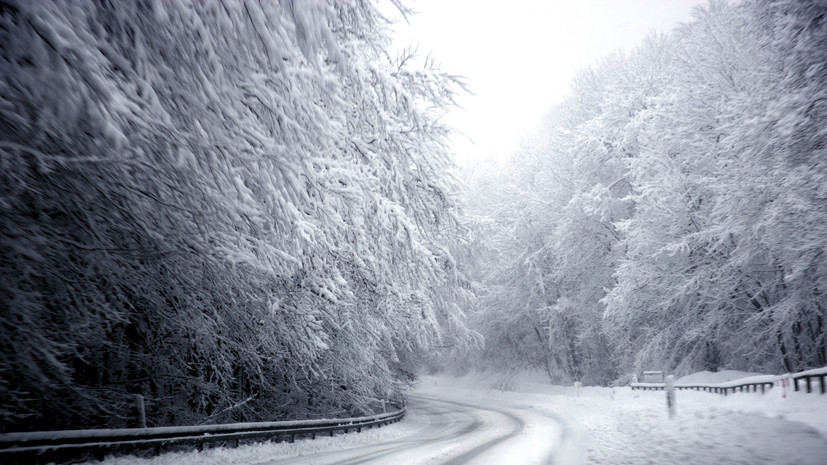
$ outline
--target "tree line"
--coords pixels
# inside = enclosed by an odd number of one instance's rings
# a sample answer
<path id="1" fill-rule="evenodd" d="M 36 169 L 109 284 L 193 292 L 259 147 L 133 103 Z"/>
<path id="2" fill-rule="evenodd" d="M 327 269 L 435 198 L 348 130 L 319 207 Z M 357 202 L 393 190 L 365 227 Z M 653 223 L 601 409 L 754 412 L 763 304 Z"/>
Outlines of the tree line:
<path id="1" fill-rule="evenodd" d="M 822 1 L 753 1 L 734 3 L 715 1 L 694 10 L 693 20 L 664 35 L 651 35 L 633 51 L 615 53 L 578 72 L 568 97 L 550 110 L 538 132 L 525 140 L 506 163 L 512 168 L 478 167 L 465 174 L 470 186 L 469 206 L 480 263 L 474 277 L 482 283 L 482 303 L 472 316 L 473 325 L 486 337 L 486 349 L 476 362 L 484 366 L 518 363 L 545 369 L 553 380 L 606 384 L 629 381 L 632 373 L 645 369 L 662 369 L 681 374 L 699 370 L 734 369 L 780 373 L 827 365 L 827 254 L 827 47 L 827 10 Z"/>

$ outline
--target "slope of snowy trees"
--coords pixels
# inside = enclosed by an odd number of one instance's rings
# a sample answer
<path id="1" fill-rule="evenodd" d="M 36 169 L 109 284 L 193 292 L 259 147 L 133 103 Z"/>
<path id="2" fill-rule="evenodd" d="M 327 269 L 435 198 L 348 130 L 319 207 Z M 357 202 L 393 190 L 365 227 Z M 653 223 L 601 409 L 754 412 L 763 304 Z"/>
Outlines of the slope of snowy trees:
<path id="1" fill-rule="evenodd" d="M 4 2 L 0 9 L 0 205 L 0 423 L 5 430 L 48 429 L 135 425 L 134 394 L 144 395 L 149 426 L 370 413 L 408 381 L 420 355 L 436 347 L 461 346 L 471 341 L 461 308 L 469 289 L 452 254 L 464 241 L 443 139 L 447 130 L 437 120 L 462 84 L 430 63 L 413 69 L 408 56 L 387 56 L 387 22 L 369 2 L 292 2 L 178 1 L 78 2 Z"/>
<path id="2" fill-rule="evenodd" d="M 483 304 L 472 319 L 486 338 L 485 363 L 523 363 L 548 370 L 553 380 L 609 383 L 639 369 L 663 369 L 681 373 L 725 368 L 783 373 L 827 364 L 827 101 L 827 7 L 817 1 L 756 1 L 733 4 L 717 1 L 695 11 L 693 21 L 664 36 L 652 36 L 631 53 L 617 53 L 578 73 L 569 97 L 550 112 L 543 125 L 507 162 L 514 167 L 505 174 L 498 168 L 470 175 L 470 211 L 485 254 L 477 276 L 485 290 Z"/>

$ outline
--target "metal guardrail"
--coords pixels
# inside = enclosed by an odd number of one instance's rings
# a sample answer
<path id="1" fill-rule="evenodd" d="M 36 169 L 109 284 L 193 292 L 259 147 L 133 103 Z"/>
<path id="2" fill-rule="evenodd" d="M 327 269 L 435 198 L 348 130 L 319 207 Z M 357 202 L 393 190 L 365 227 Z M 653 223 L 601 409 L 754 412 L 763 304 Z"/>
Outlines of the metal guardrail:
<path id="1" fill-rule="evenodd" d="M 710 392 L 726 395 L 738 392 L 759 392 L 764 393 L 778 383 L 791 381 L 795 392 L 804 390 L 808 393 L 813 393 L 817 391 L 821 394 L 827 393 L 827 367 L 786 375 L 772 376 L 761 376 L 751 377 L 724 383 L 703 385 L 697 384 L 675 385 L 676 390 L 690 390 Z M 664 390 L 666 385 L 662 383 L 631 383 L 632 390 Z"/>
<path id="2" fill-rule="evenodd" d="M 292 442 L 299 437 L 315 438 L 318 434 L 328 434 L 332 436 L 337 432 L 360 432 L 364 429 L 381 426 L 400 421 L 407 412 L 404 408 L 397 411 L 371 416 L 331 420 L 312 420 L 277 422 L 243 423 L 196 426 L 138 428 L 12 433 L 0 434 L 0 463 L 8 465 L 54 462 L 68 462 L 92 458 L 102 459 L 105 455 L 115 453 L 133 453 L 141 451 L 152 451 L 157 455 L 164 449 L 174 446 L 197 446 L 201 451 L 206 444 L 220 443 L 224 445 L 237 446 L 243 441 L 271 440 Z"/>

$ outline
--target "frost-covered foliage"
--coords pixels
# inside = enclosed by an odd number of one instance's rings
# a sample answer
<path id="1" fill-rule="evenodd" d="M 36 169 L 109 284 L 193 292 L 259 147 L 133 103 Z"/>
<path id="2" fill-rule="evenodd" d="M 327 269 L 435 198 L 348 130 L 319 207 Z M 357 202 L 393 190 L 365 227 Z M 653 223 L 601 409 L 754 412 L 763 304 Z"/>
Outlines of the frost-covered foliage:
<path id="1" fill-rule="evenodd" d="M 650 37 L 632 53 L 613 55 L 579 73 L 566 101 L 552 110 L 540 132 L 513 156 L 516 176 L 491 175 L 484 183 L 502 186 L 472 211 L 510 228 L 489 242 L 499 260 L 495 272 L 488 272 L 488 295 L 482 312 L 474 316 L 488 340 L 488 357 L 546 362 L 552 377 L 605 383 L 638 369 L 663 369 L 681 372 L 723 368 L 777 372 L 827 365 L 827 249 L 827 25 L 827 8 L 816 1 L 750 1 L 734 5 L 718 1 L 696 10 L 694 20 L 664 37 Z M 535 340 L 532 358 L 524 355 L 526 343 Z M 529 334 L 547 329 L 544 339 Z"/>
<path id="2" fill-rule="evenodd" d="M 461 238 L 443 138 L 447 130 L 436 121 L 461 84 L 429 62 L 424 68 L 410 69 L 405 59 L 386 56 L 387 22 L 369 2 L 105 1 L 78 0 L 69 2 L 4 2 L 0 7 L 0 263 L 0 416 L 3 430 L 134 425 L 134 393 L 146 396 L 149 426 L 365 413 L 392 396 L 410 376 L 422 351 L 469 340 L 460 309 L 466 287 L 450 250 Z"/>

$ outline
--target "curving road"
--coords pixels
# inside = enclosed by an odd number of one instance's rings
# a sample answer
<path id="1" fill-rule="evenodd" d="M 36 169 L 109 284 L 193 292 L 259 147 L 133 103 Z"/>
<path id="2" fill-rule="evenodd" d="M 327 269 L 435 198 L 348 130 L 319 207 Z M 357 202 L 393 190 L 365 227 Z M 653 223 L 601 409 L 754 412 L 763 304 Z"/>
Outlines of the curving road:
<path id="1" fill-rule="evenodd" d="M 418 426 L 412 434 L 386 442 L 338 450 L 333 450 L 265 463 L 270 464 L 335 464 L 350 465 L 376 463 L 401 465 L 412 464 L 442 464 L 447 465 L 470 464 L 553 464 L 555 448 L 565 431 L 561 424 L 554 419 L 530 408 L 517 408 L 493 404 L 487 400 L 484 406 L 478 402 L 417 394 L 409 396 L 407 420 Z"/>

